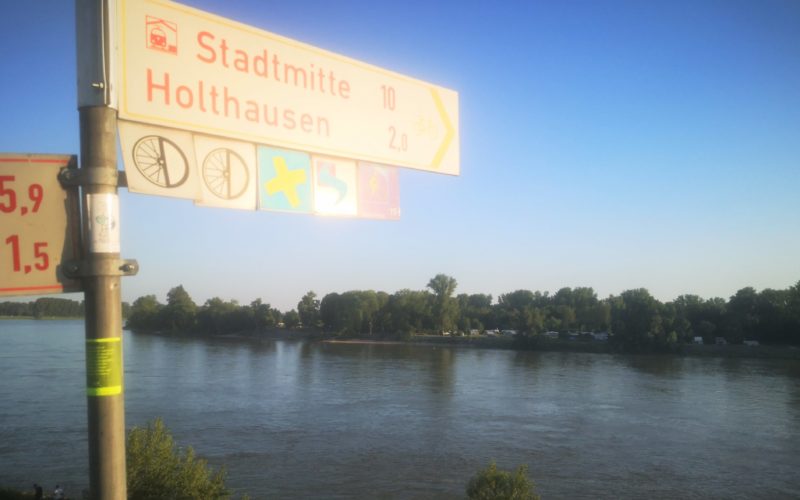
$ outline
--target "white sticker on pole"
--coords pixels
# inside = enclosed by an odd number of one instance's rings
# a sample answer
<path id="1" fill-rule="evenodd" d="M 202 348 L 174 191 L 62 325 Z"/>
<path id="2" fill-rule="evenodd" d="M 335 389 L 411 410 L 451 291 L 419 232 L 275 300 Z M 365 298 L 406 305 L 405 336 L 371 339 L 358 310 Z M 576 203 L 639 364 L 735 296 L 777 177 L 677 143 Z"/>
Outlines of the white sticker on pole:
<path id="1" fill-rule="evenodd" d="M 88 194 L 87 199 L 87 205 L 89 224 L 89 253 L 120 253 L 119 204 L 119 197 L 115 194 Z"/>

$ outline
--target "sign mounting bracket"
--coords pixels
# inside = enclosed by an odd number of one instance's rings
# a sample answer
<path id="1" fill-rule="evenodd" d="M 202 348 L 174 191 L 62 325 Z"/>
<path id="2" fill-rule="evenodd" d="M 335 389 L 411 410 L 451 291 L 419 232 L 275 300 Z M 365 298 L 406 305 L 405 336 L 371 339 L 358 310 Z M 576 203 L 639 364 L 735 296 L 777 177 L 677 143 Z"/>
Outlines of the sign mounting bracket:
<path id="1" fill-rule="evenodd" d="M 59 174 L 59 180 L 63 187 L 82 187 L 90 185 L 100 186 L 123 187 L 127 187 L 127 177 L 124 172 L 103 168 L 91 167 L 79 169 L 79 168 L 68 167 L 61 170 Z"/>
<path id="2" fill-rule="evenodd" d="M 102 276 L 133 276 L 137 274 L 139 270 L 139 263 L 134 259 L 102 258 L 104 259 L 94 259 L 90 261 L 80 260 L 76 260 L 64 262 L 62 270 L 65 276 L 73 279 Z"/>

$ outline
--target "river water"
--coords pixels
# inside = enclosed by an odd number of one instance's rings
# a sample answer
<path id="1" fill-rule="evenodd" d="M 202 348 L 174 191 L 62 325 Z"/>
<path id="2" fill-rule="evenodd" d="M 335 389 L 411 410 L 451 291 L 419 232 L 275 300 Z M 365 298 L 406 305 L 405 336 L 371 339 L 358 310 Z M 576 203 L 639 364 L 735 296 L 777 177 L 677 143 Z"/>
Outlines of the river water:
<path id="1" fill-rule="evenodd" d="M 125 332 L 126 415 L 128 428 L 161 416 L 180 445 L 190 445 L 213 465 L 226 465 L 229 486 L 254 498 L 463 498 L 468 477 L 494 459 L 502 469 L 526 463 L 542 498 L 800 498 L 800 361 L 622 356 L 574 353 L 538 353 L 417 345 L 337 344 L 278 341 L 262 342 L 176 339 Z M 60 482 L 75 497 L 88 485 L 82 321 L 30 321 L 0 320 L 0 485 L 24 488 L 38 481 L 50 489 Z"/>

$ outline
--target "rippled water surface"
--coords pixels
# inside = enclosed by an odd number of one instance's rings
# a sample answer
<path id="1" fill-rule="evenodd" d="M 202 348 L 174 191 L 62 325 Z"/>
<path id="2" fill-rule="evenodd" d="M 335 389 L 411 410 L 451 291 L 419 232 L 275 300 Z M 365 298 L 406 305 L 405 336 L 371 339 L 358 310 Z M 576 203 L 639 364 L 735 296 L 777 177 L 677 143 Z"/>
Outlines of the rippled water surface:
<path id="1" fill-rule="evenodd" d="M 229 486 L 258 498 L 461 498 L 469 476 L 492 460 L 507 469 L 525 462 L 543 498 L 798 498 L 800 493 L 800 366 L 797 361 L 617 356 L 570 353 L 536 353 L 406 345 L 330 344 L 280 341 L 259 343 L 175 339 L 124 333 L 127 426 L 142 425 L 161 415 L 179 443 L 189 445 L 215 465 L 226 464 Z M 0 321 L 0 485 L 28 488 L 36 481 L 51 489 L 59 481 L 75 497 L 88 483 L 82 321 Z"/>

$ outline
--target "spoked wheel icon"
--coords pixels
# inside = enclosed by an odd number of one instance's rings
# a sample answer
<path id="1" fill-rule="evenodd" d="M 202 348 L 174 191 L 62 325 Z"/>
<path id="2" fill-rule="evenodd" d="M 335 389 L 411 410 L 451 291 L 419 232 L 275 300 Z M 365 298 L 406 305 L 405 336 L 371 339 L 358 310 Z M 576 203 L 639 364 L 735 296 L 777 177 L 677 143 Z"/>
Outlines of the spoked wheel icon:
<path id="1" fill-rule="evenodd" d="M 133 157 L 134 163 L 139 172 L 150 182 L 160 187 L 173 188 L 180 186 L 187 180 L 189 172 L 188 163 L 184 154 L 175 143 L 163 137 L 157 136 L 145 136 L 138 140 L 133 148 Z"/>
<path id="2" fill-rule="evenodd" d="M 230 200 L 240 197 L 246 190 L 249 184 L 249 173 L 246 164 L 239 154 L 227 148 L 220 148 L 213 151 L 206 156 L 202 168 L 202 173 L 205 184 L 212 193 L 221 199 Z"/>

